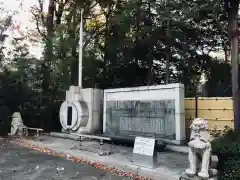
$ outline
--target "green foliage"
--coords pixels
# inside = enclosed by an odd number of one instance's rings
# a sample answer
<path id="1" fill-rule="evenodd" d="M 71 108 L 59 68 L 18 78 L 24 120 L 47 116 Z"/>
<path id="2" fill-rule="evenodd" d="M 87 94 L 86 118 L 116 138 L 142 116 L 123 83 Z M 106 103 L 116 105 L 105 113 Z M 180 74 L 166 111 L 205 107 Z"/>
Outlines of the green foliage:
<path id="1" fill-rule="evenodd" d="M 240 162 L 239 158 L 237 159 L 230 159 L 224 162 L 223 169 L 224 169 L 222 173 L 222 171 L 220 171 L 220 176 L 219 180 L 236 180 L 240 179 Z"/>
<path id="2" fill-rule="evenodd" d="M 208 94 L 209 97 L 221 97 L 225 96 L 230 97 L 232 96 L 232 87 L 230 83 L 231 81 L 231 67 L 229 63 L 224 62 L 220 62 L 216 60 L 210 63 L 209 66 L 207 74 L 208 83 L 207 81 L 206 87 Z"/>
<path id="3" fill-rule="evenodd" d="M 227 127 L 226 126 L 225 130 L 222 135 L 217 138 L 212 142 L 213 152 L 213 153 L 217 155 L 219 159 L 218 167 L 219 171 L 219 179 L 222 180 L 238 180 L 240 177 L 240 170 L 239 172 L 240 166 L 240 160 L 239 162 L 240 156 L 240 144 L 239 133 L 234 132 L 233 130 Z"/>
<path id="4" fill-rule="evenodd" d="M 184 83 L 186 91 L 186 96 L 194 96 L 196 93 L 196 88 L 202 73 L 208 71 L 212 59 L 209 54 L 211 51 L 218 50 L 219 47 L 226 47 L 227 36 L 226 33 L 226 18 L 224 18 L 222 5 L 216 2 L 207 0 L 203 1 L 169 1 L 165 2 L 145 1 L 140 1 L 118 2 L 117 6 L 112 7 L 112 2 L 106 5 L 107 0 L 101 8 L 105 9 L 106 26 L 96 39 L 104 39 L 105 43 L 96 45 L 102 52 L 105 65 L 102 74 L 101 88 L 105 88 L 160 84 L 165 82 L 166 70 L 166 54 L 170 54 L 170 78 L 171 82 L 180 82 Z M 170 38 L 166 37 L 168 28 L 166 24 L 170 18 Z M 166 47 L 171 46 L 170 53 Z"/>

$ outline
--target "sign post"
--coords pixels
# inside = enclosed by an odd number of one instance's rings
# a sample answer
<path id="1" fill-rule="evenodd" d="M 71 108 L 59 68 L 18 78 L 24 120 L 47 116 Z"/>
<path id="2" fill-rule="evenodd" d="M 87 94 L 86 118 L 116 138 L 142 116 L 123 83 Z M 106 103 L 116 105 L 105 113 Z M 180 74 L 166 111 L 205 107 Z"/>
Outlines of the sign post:
<path id="1" fill-rule="evenodd" d="M 155 149 L 156 144 L 156 140 L 155 138 L 137 137 L 136 136 L 135 140 L 133 152 L 133 164 L 153 169 L 156 168 L 157 164 L 157 153 Z"/>

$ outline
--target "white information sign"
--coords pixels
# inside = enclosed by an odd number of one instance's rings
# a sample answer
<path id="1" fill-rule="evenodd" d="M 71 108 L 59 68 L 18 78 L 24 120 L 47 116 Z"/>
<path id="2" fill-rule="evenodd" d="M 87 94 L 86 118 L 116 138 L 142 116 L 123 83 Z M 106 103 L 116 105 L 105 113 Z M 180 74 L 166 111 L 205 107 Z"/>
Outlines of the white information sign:
<path id="1" fill-rule="evenodd" d="M 136 137 L 135 140 L 134 146 L 133 153 L 138 154 L 149 156 L 153 156 L 154 152 L 155 143 L 155 139 L 151 138 L 140 137 Z"/>

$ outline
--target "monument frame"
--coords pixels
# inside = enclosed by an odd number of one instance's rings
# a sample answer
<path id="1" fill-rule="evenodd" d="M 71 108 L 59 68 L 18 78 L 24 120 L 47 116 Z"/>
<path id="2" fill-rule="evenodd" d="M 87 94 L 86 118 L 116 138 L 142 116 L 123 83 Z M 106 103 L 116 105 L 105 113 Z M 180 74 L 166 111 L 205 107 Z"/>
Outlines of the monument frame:
<path id="1" fill-rule="evenodd" d="M 104 90 L 103 119 L 103 133 L 113 138 L 117 136 L 121 137 L 123 139 L 129 139 L 129 138 L 133 139 L 137 136 L 148 137 L 155 137 L 159 140 L 162 140 L 169 143 L 178 144 L 182 144 L 185 140 L 185 131 L 184 108 L 184 85 L 177 83 L 175 84 L 162 85 L 150 86 L 144 86 L 140 87 L 128 88 L 108 89 Z M 133 104 L 138 102 L 144 104 L 152 104 L 157 103 L 164 104 L 164 106 L 168 106 L 169 103 L 166 101 L 173 103 L 172 113 L 174 113 L 174 133 L 172 137 L 168 137 L 164 134 L 161 135 L 157 134 L 148 134 L 140 132 L 136 134 L 131 131 L 127 134 L 122 134 L 118 131 L 114 132 L 109 132 L 108 129 L 109 113 L 109 109 L 107 106 L 112 103 L 118 102 L 120 104 L 128 101 L 128 104 Z M 119 123 L 119 119 L 113 118 L 112 117 L 111 121 L 115 121 L 115 123 Z M 168 118 L 163 117 L 163 119 L 165 122 Z M 159 115 L 156 119 L 160 119 Z M 125 118 L 128 116 L 124 114 Z M 146 117 L 144 117 L 150 119 L 152 118 Z"/>

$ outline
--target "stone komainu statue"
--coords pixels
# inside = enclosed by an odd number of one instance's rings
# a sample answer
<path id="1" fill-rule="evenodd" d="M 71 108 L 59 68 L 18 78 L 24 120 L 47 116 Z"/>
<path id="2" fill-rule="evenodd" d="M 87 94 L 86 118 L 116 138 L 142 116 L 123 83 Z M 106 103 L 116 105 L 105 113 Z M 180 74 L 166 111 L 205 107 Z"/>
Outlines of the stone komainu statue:
<path id="1" fill-rule="evenodd" d="M 210 168 L 211 162 L 211 153 L 212 151 L 210 139 L 210 134 L 208 130 L 208 124 L 207 120 L 200 118 L 196 118 L 193 122 L 190 127 L 191 131 L 190 142 L 188 143 L 189 147 L 189 161 L 190 167 L 185 172 L 186 175 L 191 177 L 196 176 L 196 175 L 202 179 L 208 179 L 209 177 L 213 177 L 217 175 L 217 170 L 215 169 Z"/>
<path id="2" fill-rule="evenodd" d="M 14 112 L 12 116 L 11 128 L 11 132 L 8 134 L 12 136 L 17 135 L 22 135 L 23 133 L 23 128 L 26 126 L 24 126 L 22 118 L 20 113 L 18 112 Z"/>

